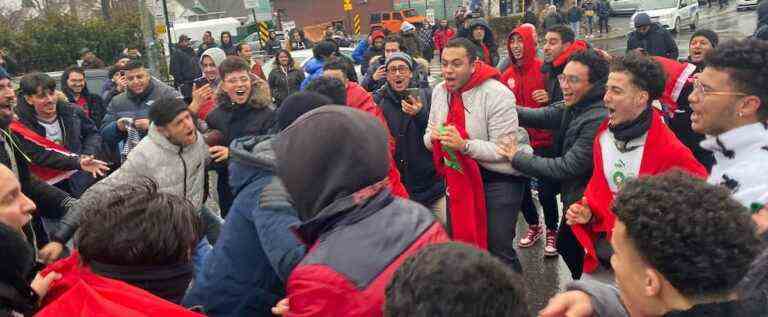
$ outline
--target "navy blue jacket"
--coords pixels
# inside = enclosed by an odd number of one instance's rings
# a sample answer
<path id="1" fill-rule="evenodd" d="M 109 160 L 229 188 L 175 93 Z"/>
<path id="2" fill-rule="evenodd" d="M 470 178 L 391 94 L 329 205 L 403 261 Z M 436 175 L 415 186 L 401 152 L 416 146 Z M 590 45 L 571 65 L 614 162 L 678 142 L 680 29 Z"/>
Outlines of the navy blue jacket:
<path id="1" fill-rule="evenodd" d="M 285 282 L 289 274 L 305 254 L 305 248 L 288 227 L 300 222 L 281 183 L 274 175 L 275 161 L 270 136 L 246 137 L 235 140 L 230 147 L 230 184 L 236 197 L 228 214 L 220 235 L 202 270 L 182 302 L 185 307 L 201 305 L 208 316 L 272 316 L 270 309 L 281 299 L 285 297 Z"/>

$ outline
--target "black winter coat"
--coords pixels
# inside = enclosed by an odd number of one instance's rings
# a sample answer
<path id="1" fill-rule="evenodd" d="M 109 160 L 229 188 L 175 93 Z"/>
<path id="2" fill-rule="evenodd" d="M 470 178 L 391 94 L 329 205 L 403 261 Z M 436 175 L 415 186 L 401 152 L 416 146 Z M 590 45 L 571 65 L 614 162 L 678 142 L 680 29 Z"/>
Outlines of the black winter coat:
<path id="1" fill-rule="evenodd" d="M 627 40 L 627 52 L 640 48 L 644 49 L 646 53 L 652 56 L 660 56 L 675 60 L 677 60 L 679 53 L 677 45 L 670 32 L 657 23 L 654 23 L 644 35 L 636 30 L 631 32 Z"/>
<path id="2" fill-rule="evenodd" d="M 608 114 L 602 99 L 605 92 L 604 82 L 595 86 L 580 102 L 567 108 L 563 103 L 554 104 L 547 107 L 534 109 L 522 107 L 517 107 L 518 117 L 523 127 L 557 130 L 554 140 L 553 148 L 557 157 L 551 158 L 539 157 L 532 154 L 518 152 L 513 159 L 512 166 L 525 174 L 538 178 L 546 178 L 561 181 L 562 202 L 564 206 L 569 206 L 581 198 L 592 173 L 593 163 L 593 145 L 595 136 L 599 127 L 606 118 Z"/>
<path id="3" fill-rule="evenodd" d="M 291 94 L 298 91 L 302 82 L 305 78 L 304 72 L 299 68 L 292 66 L 288 68 L 287 73 L 282 70 L 281 67 L 276 65 L 270 73 L 269 72 L 268 83 L 270 88 L 271 94 L 275 101 L 275 105 L 279 107 L 284 99 Z"/>
<path id="4" fill-rule="evenodd" d="M 420 88 L 420 99 L 423 105 L 419 113 L 415 116 L 408 115 L 402 111 L 401 103 L 403 96 L 392 90 L 387 84 L 374 94 L 374 100 L 381 109 L 389 127 L 390 134 L 395 141 L 395 151 L 394 160 L 401 175 L 401 179 L 409 194 L 410 199 L 429 207 L 436 201 L 445 196 L 445 184 L 442 178 L 437 176 L 432 157 L 432 153 L 424 146 L 422 138 L 426 131 L 431 104 L 431 88 Z"/>
<path id="5" fill-rule="evenodd" d="M 197 58 L 193 49 L 189 47 L 185 49 L 177 48 L 173 50 L 170 62 L 170 72 L 174 79 L 174 85 L 178 87 L 179 85 L 192 83 L 193 80 L 201 76 L 201 69 Z"/>
<path id="6" fill-rule="evenodd" d="M 65 146 L 70 152 L 81 155 L 95 155 L 99 152 L 102 140 L 97 127 L 92 120 L 87 117 L 83 110 L 76 107 L 65 102 L 58 102 L 56 106 L 58 115 L 58 119 L 61 126 L 64 137 Z M 34 108 L 21 98 L 16 110 L 20 122 L 43 137 L 47 136 L 45 129 L 36 118 Z"/>
<path id="7" fill-rule="evenodd" d="M 85 99 L 86 101 L 85 107 L 87 110 L 88 117 L 92 120 L 97 127 L 101 127 L 101 122 L 106 112 L 106 107 L 107 103 L 104 102 L 101 96 L 90 92 L 86 84 L 81 94 Z M 70 103 L 76 103 L 75 95 L 67 85 L 69 75 L 66 71 L 61 78 L 61 86 Z M 111 80 L 107 81 L 111 83 Z"/>
<path id="8" fill-rule="evenodd" d="M 469 38 L 479 47 L 484 44 L 488 49 L 490 56 L 491 63 L 490 66 L 495 67 L 498 63 L 500 57 L 498 51 L 498 45 L 496 41 L 492 30 L 488 22 L 483 19 L 477 18 L 479 19 L 472 19 L 469 24 Z M 482 42 L 483 43 L 479 43 L 472 38 L 472 30 L 478 26 L 482 26 L 485 30 L 485 36 Z M 479 55 L 483 55 L 482 49 Z M 482 60 L 485 56 L 481 56 L 480 59 Z"/>
<path id="9" fill-rule="evenodd" d="M 231 102 L 225 93 L 219 95 L 218 100 L 218 106 L 212 111 L 208 115 L 205 120 L 209 128 L 220 131 L 224 136 L 224 140 L 227 147 L 234 139 L 246 136 L 258 136 L 268 134 L 275 122 L 275 113 L 269 100 L 262 100 L 261 96 L 257 97 L 257 92 L 253 91 L 251 100 L 244 105 L 237 105 Z"/>

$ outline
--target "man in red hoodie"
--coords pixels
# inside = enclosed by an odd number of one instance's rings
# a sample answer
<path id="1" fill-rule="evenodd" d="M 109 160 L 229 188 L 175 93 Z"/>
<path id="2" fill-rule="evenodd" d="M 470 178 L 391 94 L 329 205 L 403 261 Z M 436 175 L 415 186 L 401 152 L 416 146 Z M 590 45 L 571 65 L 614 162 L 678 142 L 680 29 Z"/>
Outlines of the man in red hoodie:
<path id="1" fill-rule="evenodd" d="M 672 168 L 679 168 L 703 179 L 707 177 L 707 170 L 696 159 L 690 150 L 677 139 L 675 135 L 662 121 L 660 112 L 651 106 L 652 101 L 661 97 L 664 91 L 666 78 L 661 65 L 650 57 L 631 54 L 613 59 L 607 83 L 604 101 L 610 115 L 600 127 L 594 141 L 593 154 L 593 173 L 581 201 L 570 206 L 565 216 L 575 235 L 586 251 L 583 269 L 585 273 L 598 275 L 610 269 L 610 257 L 613 253 L 609 243 L 616 217 L 611 210 L 613 198 L 626 180 L 642 176 L 660 174 Z"/>
<path id="2" fill-rule="evenodd" d="M 545 89 L 544 74 L 540 71 L 543 63 L 536 55 L 536 28 L 530 24 L 523 24 L 509 34 L 507 44 L 510 60 L 510 65 L 502 75 L 501 80 L 515 94 L 516 102 L 519 106 L 531 108 L 540 108 L 546 106 L 550 99 Z M 558 215 L 558 210 L 556 198 L 558 184 L 551 180 L 542 178 L 538 180 L 538 198 L 542 206 L 547 230 L 545 250 L 544 255 L 549 256 L 557 256 L 556 244 Z M 520 240 L 518 245 L 523 248 L 532 246 L 543 234 L 544 230 L 540 224 L 537 210 L 533 202 L 531 191 L 526 189 L 522 207 L 522 213 L 529 226 L 527 233 Z M 554 157 L 552 137 L 552 132 L 543 129 L 527 128 L 534 152 L 537 156 L 548 157 Z"/>
<path id="3" fill-rule="evenodd" d="M 437 173 L 445 177 L 448 190 L 448 217 L 453 239 L 487 249 L 517 272 L 522 270 L 514 248 L 515 226 L 528 179 L 510 165 L 505 163 L 505 158 L 497 153 L 499 143 L 513 138 L 521 143 L 521 151 L 532 153 L 525 130 L 518 126 L 518 122 L 513 93 L 499 81 L 500 75 L 496 69 L 478 60 L 478 47 L 466 38 L 457 38 L 448 43 L 441 58 L 443 74 L 445 81 L 434 88 L 427 132 L 424 137 L 425 146 L 432 151 Z"/>
<path id="4" fill-rule="evenodd" d="M 306 89 L 309 91 L 315 91 L 328 97 L 337 104 L 350 106 L 366 112 L 376 117 L 388 130 L 388 126 L 381 110 L 372 99 L 374 98 L 357 83 L 349 81 L 345 74 L 346 66 L 342 61 L 336 60 L 331 60 L 324 65 L 323 76 L 311 82 Z M 393 160 L 395 148 L 394 140 L 390 137 L 388 141 L 389 145 L 389 154 L 390 166 L 388 177 L 393 194 L 402 198 L 408 198 L 409 196 L 401 180 L 400 174 Z M 328 79 L 336 79 L 341 82 L 341 86 L 346 88 L 346 92 L 340 89 L 336 89 L 337 84 Z"/>

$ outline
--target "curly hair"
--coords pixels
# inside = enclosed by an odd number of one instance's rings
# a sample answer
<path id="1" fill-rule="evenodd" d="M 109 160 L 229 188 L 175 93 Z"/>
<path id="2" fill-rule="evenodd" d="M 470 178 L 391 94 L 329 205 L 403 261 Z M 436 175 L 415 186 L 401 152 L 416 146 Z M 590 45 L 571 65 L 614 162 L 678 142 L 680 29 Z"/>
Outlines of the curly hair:
<path id="1" fill-rule="evenodd" d="M 705 57 L 705 63 L 709 67 L 727 72 L 735 88 L 740 92 L 756 96 L 760 99 L 760 106 L 758 110 L 758 116 L 762 122 L 768 119 L 768 42 L 755 39 L 745 39 L 736 41 L 735 40 L 724 43 L 707 53 Z"/>
<path id="2" fill-rule="evenodd" d="M 592 49 L 576 53 L 575 53 L 569 58 L 569 62 L 577 62 L 587 67 L 588 71 L 589 83 L 606 82 L 609 71 L 609 62 L 601 55 Z"/>
<path id="3" fill-rule="evenodd" d="M 336 78 L 321 76 L 311 81 L 304 90 L 315 92 L 325 96 L 332 100 L 333 104 L 343 105 L 347 105 L 347 94 L 345 85 L 342 81 Z"/>
<path id="4" fill-rule="evenodd" d="M 666 75 L 658 61 L 651 57 L 640 55 L 633 52 L 623 56 L 614 58 L 610 66 L 610 72 L 619 72 L 631 74 L 631 83 L 641 90 L 648 92 L 649 96 L 649 103 L 661 97 L 664 91 L 667 78 Z"/>
<path id="5" fill-rule="evenodd" d="M 660 175 L 638 178 L 625 183 L 613 202 L 613 210 L 617 217 L 626 227 L 627 235 L 638 252 L 649 264 L 657 270 L 682 294 L 689 297 L 724 294 L 730 292 L 745 275 L 760 250 L 760 242 L 755 235 L 754 225 L 746 208 L 730 197 L 730 193 L 725 188 L 708 184 L 680 170 L 673 170 Z"/>
<path id="6" fill-rule="evenodd" d="M 186 263 L 191 260 L 190 255 L 193 249 L 202 236 L 203 229 L 200 217 L 190 202 L 185 198 L 165 193 L 158 192 L 158 185 L 151 178 L 137 177 L 111 189 L 85 195 L 79 202 L 82 214 L 81 224 L 75 238 L 75 244 L 84 263 L 94 261 L 105 264 L 129 266 L 159 266 Z"/>
<path id="7" fill-rule="evenodd" d="M 390 317 L 467 316 L 481 317 L 502 316 L 529 316 L 523 278 L 519 274 L 515 273 L 500 261 L 488 253 L 464 244 L 454 242 L 428 246 L 409 258 L 398 268 L 386 290 L 384 316 Z"/>

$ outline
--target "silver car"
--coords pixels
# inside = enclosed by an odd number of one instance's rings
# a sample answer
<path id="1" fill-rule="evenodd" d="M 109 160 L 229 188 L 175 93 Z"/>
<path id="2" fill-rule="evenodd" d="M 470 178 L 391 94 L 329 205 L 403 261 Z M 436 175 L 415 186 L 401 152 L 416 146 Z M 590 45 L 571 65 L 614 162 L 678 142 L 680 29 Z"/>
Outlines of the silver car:
<path id="1" fill-rule="evenodd" d="M 642 1 L 640 0 L 611 0 L 610 3 L 612 11 L 612 15 L 630 15 L 635 13 L 638 9 Z"/>

